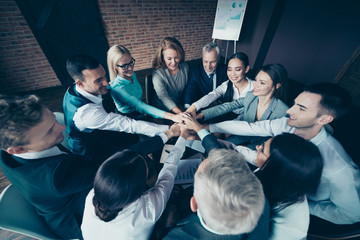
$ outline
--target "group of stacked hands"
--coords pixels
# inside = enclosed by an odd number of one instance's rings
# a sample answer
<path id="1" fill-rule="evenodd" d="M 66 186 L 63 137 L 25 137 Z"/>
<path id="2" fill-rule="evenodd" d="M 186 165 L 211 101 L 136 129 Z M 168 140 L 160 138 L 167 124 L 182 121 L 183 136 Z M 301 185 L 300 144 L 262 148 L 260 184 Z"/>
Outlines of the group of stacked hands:
<path id="1" fill-rule="evenodd" d="M 57 122 L 53 113 L 35 96 L 0 96 L 0 135 L 1 153 L 0 166 L 5 175 L 44 218 L 53 232 L 62 239 L 150 239 L 228 239 L 306 239 L 310 218 L 337 224 L 352 224 L 360 221 L 360 171 L 338 141 L 331 134 L 331 128 L 328 124 L 346 114 L 351 104 L 351 98 L 345 90 L 329 83 L 319 83 L 308 86 L 296 98 L 291 109 L 285 103 L 287 72 L 281 64 L 268 64 L 259 69 L 253 81 L 246 76 L 250 69 L 248 57 L 245 53 L 237 53 L 230 57 L 227 66 L 219 64 L 220 50 L 216 43 L 205 44 L 202 53 L 202 63 L 190 69 L 185 62 L 185 53 L 179 41 L 167 36 L 161 43 L 153 61 L 152 80 L 157 97 L 149 105 L 142 102 L 142 90 L 134 72 L 135 60 L 127 48 L 116 44 L 108 50 L 107 59 L 110 80 L 109 84 L 104 69 L 94 57 L 83 55 L 72 56 L 67 62 L 67 70 L 74 81 L 65 94 L 63 102 L 66 130 L 69 136 L 67 142 L 71 152 L 62 147 L 64 126 Z M 179 162 L 189 141 L 200 141 L 203 147 L 202 151 L 207 157 L 199 166 L 195 175 L 193 196 L 189 197 L 191 210 L 196 213 L 184 224 L 158 234 L 153 233 L 154 226 L 165 210 L 173 188 Z M 156 183 L 148 187 L 148 175 L 158 163 L 148 155 L 161 150 L 164 144 L 172 137 L 178 137 L 175 144 L 158 174 Z M 164 122 L 174 121 L 172 126 L 152 123 L 151 118 L 162 118 Z M 222 133 L 226 140 L 218 140 L 212 133 Z M 139 141 L 139 134 L 148 136 Z"/>

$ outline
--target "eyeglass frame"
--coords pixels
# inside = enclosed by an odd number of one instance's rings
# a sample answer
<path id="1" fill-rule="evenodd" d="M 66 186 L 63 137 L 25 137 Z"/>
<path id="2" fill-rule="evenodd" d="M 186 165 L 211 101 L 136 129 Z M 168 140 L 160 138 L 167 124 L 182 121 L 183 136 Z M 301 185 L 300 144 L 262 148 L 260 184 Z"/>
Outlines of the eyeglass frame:
<path id="1" fill-rule="evenodd" d="M 136 60 L 132 57 L 130 62 L 128 64 L 118 65 L 116 63 L 116 66 L 121 68 L 123 70 L 128 70 L 130 66 L 131 67 L 135 67 L 134 66 L 136 62 Z"/>

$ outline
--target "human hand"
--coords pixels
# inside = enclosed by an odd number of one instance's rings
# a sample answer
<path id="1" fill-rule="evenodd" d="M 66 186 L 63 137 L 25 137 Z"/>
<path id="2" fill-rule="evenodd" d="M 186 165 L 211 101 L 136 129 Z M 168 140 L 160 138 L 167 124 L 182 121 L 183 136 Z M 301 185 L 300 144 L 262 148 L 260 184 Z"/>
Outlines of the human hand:
<path id="1" fill-rule="evenodd" d="M 195 116 L 195 119 L 202 119 L 204 116 L 203 112 L 201 112 Z"/>
<path id="2" fill-rule="evenodd" d="M 181 132 L 180 136 L 187 140 L 192 140 L 190 141 L 196 140 L 200 140 L 200 139 L 195 131 L 187 128 L 185 125 L 180 125 Z"/>
<path id="3" fill-rule="evenodd" d="M 193 117 L 197 116 L 196 115 L 196 110 L 197 110 L 195 106 L 196 105 L 191 105 L 186 111 L 186 113 L 188 113 Z"/>
<path id="4" fill-rule="evenodd" d="M 188 113 L 183 113 L 182 115 L 184 119 L 184 122 L 181 124 L 185 125 L 186 128 L 193 130 L 197 132 L 201 130 L 202 128 L 203 130 L 203 126 L 197 122 L 198 121 L 194 118 Z"/>
<path id="5" fill-rule="evenodd" d="M 172 114 L 171 118 L 169 119 L 176 123 L 183 123 L 185 119 L 184 118 L 181 113 L 179 114 Z"/>
<path id="6" fill-rule="evenodd" d="M 170 128 L 164 133 L 167 135 L 168 139 L 172 138 L 173 137 L 179 136 L 181 132 L 180 129 L 180 125 L 177 123 L 174 124 L 170 126 Z"/>

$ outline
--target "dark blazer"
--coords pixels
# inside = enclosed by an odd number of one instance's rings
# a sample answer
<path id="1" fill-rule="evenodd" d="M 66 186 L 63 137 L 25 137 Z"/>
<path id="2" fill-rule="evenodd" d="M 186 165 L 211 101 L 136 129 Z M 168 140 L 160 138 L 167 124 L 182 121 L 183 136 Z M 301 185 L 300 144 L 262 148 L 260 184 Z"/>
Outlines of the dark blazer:
<path id="1" fill-rule="evenodd" d="M 186 240 L 195 239 L 218 240 L 265 240 L 269 238 L 269 225 L 270 225 L 269 221 L 270 209 L 268 201 L 266 200 L 264 210 L 255 229 L 251 232 L 247 234 L 229 235 L 217 235 L 206 230 L 201 224 L 197 216 L 193 216 L 188 223 L 181 227 L 177 227 L 172 230 L 165 236 L 164 240 Z"/>
<path id="2" fill-rule="evenodd" d="M 61 238 L 66 239 L 81 238 L 81 232 L 80 228 L 84 207 L 85 198 L 92 187 L 94 178 L 97 170 L 100 165 L 105 159 L 98 158 L 91 160 L 85 157 L 73 154 L 63 154 L 51 157 L 36 159 L 24 159 L 13 156 L 4 151 L 1 151 L 0 158 L 0 166 L 5 175 L 9 180 L 37 210 L 38 214 L 44 217 L 50 228 Z M 144 156 L 163 147 L 163 143 L 160 137 L 155 136 L 128 148 Z"/>
<path id="3" fill-rule="evenodd" d="M 211 83 L 209 78 L 205 71 L 202 62 L 200 64 L 194 67 L 190 68 L 189 73 L 189 77 L 188 82 L 185 88 L 184 97 L 184 104 L 190 104 L 190 105 L 199 99 L 213 90 L 213 83 Z M 216 71 L 216 87 L 217 87 L 227 80 L 227 70 L 226 65 L 218 64 Z"/>

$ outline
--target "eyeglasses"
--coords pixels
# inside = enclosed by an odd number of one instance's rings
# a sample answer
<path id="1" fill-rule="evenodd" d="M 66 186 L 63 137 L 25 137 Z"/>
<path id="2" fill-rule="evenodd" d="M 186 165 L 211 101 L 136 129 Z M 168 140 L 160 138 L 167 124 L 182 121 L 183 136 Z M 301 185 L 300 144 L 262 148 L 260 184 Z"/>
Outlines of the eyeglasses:
<path id="1" fill-rule="evenodd" d="M 135 60 L 133 57 L 130 62 L 127 64 L 120 65 L 116 65 L 116 66 L 121 68 L 122 70 L 126 70 L 130 68 L 128 67 L 133 67 L 135 64 Z"/>

